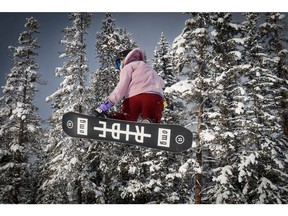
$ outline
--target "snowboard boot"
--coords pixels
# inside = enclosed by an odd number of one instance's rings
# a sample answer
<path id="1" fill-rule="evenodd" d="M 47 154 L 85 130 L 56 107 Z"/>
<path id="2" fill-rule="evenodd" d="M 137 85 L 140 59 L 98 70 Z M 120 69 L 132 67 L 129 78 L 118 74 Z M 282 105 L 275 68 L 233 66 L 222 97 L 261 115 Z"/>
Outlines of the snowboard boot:
<path id="1" fill-rule="evenodd" d="M 141 119 L 137 122 L 144 123 L 153 123 L 153 120 L 148 118 L 144 119 Z"/>
<path id="2" fill-rule="evenodd" d="M 100 112 L 96 110 L 98 109 L 93 109 L 92 111 L 92 115 L 96 117 L 105 118 L 107 118 L 108 114 L 105 112 Z"/>

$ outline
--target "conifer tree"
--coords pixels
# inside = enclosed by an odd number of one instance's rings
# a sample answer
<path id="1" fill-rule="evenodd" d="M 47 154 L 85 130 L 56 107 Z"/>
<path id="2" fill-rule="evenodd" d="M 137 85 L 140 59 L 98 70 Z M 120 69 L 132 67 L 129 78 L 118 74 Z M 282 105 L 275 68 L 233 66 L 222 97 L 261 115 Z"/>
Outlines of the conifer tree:
<path id="1" fill-rule="evenodd" d="M 173 60 L 171 48 L 166 40 L 166 38 L 163 32 L 162 32 L 160 37 L 160 41 L 158 42 L 159 48 L 154 49 L 153 67 L 156 71 L 162 78 L 165 82 L 165 88 L 169 87 L 176 83 L 178 81 L 175 75 L 175 69 L 173 65 Z M 180 122 L 178 122 L 177 113 L 179 110 L 179 108 L 175 108 L 177 104 L 173 102 L 172 95 L 166 94 L 165 96 L 165 100 L 166 106 L 164 110 L 163 115 L 162 122 L 165 123 L 172 123 L 176 124 Z"/>
<path id="2" fill-rule="evenodd" d="M 162 32 L 160 37 L 160 41 L 158 43 L 159 47 L 157 50 L 157 46 L 154 52 L 153 67 L 162 78 L 164 79 L 166 88 L 167 87 L 169 87 L 177 82 L 177 80 L 173 72 L 173 63 L 172 58 L 170 53 L 171 48 L 170 48 L 165 36 L 163 32 Z"/>
<path id="3" fill-rule="evenodd" d="M 246 15 L 247 19 L 245 26 L 245 48 L 246 59 L 251 66 L 246 78 L 249 81 L 244 85 L 248 93 L 247 101 L 248 107 L 246 110 L 246 120 L 247 131 L 246 138 L 243 139 L 243 144 L 246 148 L 242 152 L 238 170 L 239 170 L 238 180 L 241 186 L 242 192 L 245 197 L 245 202 L 250 203 L 287 203 L 286 189 L 283 186 L 287 179 L 286 162 L 284 158 L 287 157 L 287 146 L 283 143 L 287 143 L 280 125 L 281 120 L 278 116 L 283 110 L 281 104 L 284 98 L 280 96 L 285 90 L 285 82 L 278 76 L 282 73 L 278 71 L 282 67 L 277 55 L 283 51 L 285 51 L 281 49 L 276 52 L 277 42 L 279 46 L 280 41 L 275 42 L 274 37 L 281 34 L 281 28 L 283 31 L 283 26 L 274 24 L 281 14 L 266 14 L 266 22 L 259 25 L 258 21 L 259 15 L 249 13 Z"/>
<path id="4" fill-rule="evenodd" d="M 239 37 L 241 26 L 233 21 L 232 13 L 215 13 L 213 16 L 212 46 L 214 59 L 211 63 L 211 68 L 213 68 L 214 77 L 214 87 L 212 104 L 215 109 L 213 114 L 207 119 L 213 129 L 210 134 L 211 138 L 209 146 L 209 153 L 213 162 L 210 167 L 213 175 L 211 179 L 214 188 L 208 191 L 208 196 L 212 195 L 211 199 L 212 203 L 241 203 L 241 196 L 238 195 L 237 180 L 234 176 L 237 175 L 237 164 L 238 162 L 237 151 L 241 146 L 241 136 L 238 136 L 242 129 L 243 115 L 243 109 L 245 97 L 245 92 L 241 84 L 241 77 L 246 69 L 241 60 L 242 56 L 239 50 L 242 41 Z"/>
<path id="5" fill-rule="evenodd" d="M 37 51 L 39 47 L 37 35 L 39 31 L 40 26 L 37 20 L 32 17 L 26 19 L 25 28 L 27 29 L 21 33 L 18 39 L 19 47 L 8 46 L 13 55 L 13 67 L 6 78 L 6 84 L 3 88 L 3 92 L 4 96 L 0 98 L 1 103 L 0 112 L 1 125 L 0 134 L 1 138 L 0 157 L 0 168 L 1 172 L 0 191 L 0 203 L 35 203 L 36 185 L 38 175 L 36 166 L 39 152 L 42 141 L 41 137 L 42 133 L 38 111 L 34 101 L 37 90 L 36 82 L 39 77 L 38 71 L 39 67 L 37 63 L 36 56 L 38 55 Z"/>
<path id="6" fill-rule="evenodd" d="M 194 203 L 202 203 L 203 177 L 203 150 L 205 142 L 204 133 L 208 125 L 204 118 L 205 112 L 209 112 L 210 105 L 209 104 L 210 100 L 211 82 L 210 61 L 211 57 L 210 48 L 210 40 L 209 36 L 210 16 L 208 13 L 191 13 L 191 19 L 186 20 L 184 29 L 183 29 L 181 34 L 174 42 L 175 53 L 179 54 L 182 61 L 177 62 L 179 69 L 186 78 L 186 81 L 181 81 L 183 85 L 190 86 L 181 95 L 184 99 L 184 103 L 188 108 L 183 113 L 185 117 L 183 121 L 185 125 L 190 125 L 189 128 L 193 131 L 197 132 L 198 136 L 194 138 L 197 144 L 196 157 L 196 161 L 191 160 L 191 156 L 192 152 L 184 158 L 184 163 L 181 167 L 183 177 L 191 182 L 189 175 L 194 177 L 194 184 L 192 184 L 187 181 L 187 187 L 190 191 L 194 187 Z M 197 124 L 194 123 L 198 120 Z"/>
<path id="7" fill-rule="evenodd" d="M 246 97 L 242 111 L 242 115 L 245 116 L 242 127 L 238 134 L 240 146 L 237 150 L 239 152 L 238 167 L 238 175 L 237 173 L 239 195 L 242 196 L 242 203 L 250 203 L 251 199 L 249 195 L 254 184 L 252 176 L 256 176 L 258 172 L 256 162 L 259 154 L 259 150 L 257 147 L 262 141 L 260 130 L 259 112 L 261 112 L 262 97 L 260 96 L 261 82 L 260 74 L 265 73 L 265 66 L 262 62 L 265 51 L 260 43 L 259 25 L 260 13 L 246 13 L 244 22 L 242 24 L 241 34 L 243 39 L 242 62 L 247 64 L 248 70 L 246 70 L 241 79 L 242 86 Z"/>
<path id="8" fill-rule="evenodd" d="M 288 60 L 287 41 L 288 43 L 287 32 L 284 26 L 287 26 L 287 22 L 285 23 L 286 14 L 280 13 L 275 12 L 273 13 L 265 13 L 265 22 L 260 25 L 260 29 L 262 38 L 265 42 L 265 47 L 268 53 L 272 60 L 269 65 L 270 69 L 274 76 L 278 77 L 277 83 L 272 87 L 276 94 L 275 101 L 277 108 L 278 115 L 281 117 L 281 122 L 279 122 L 284 129 L 285 134 L 285 124 L 288 120 L 288 81 L 287 83 L 288 77 Z M 288 137 L 288 134 L 285 135 Z"/>
<path id="9" fill-rule="evenodd" d="M 102 20 L 101 32 L 96 32 L 96 54 L 99 61 L 99 69 L 91 75 L 90 84 L 88 91 L 88 104 L 91 110 L 95 109 L 102 102 L 107 100 L 107 96 L 111 93 L 116 86 L 119 80 L 119 71 L 115 66 L 115 58 L 119 52 L 128 49 L 133 49 L 136 45 L 131 38 L 131 36 L 125 29 L 117 28 L 115 22 L 116 20 L 112 18 L 111 13 L 107 13 L 103 21 Z M 91 165 L 89 168 L 94 173 L 93 177 L 95 180 L 95 185 L 97 186 L 99 195 L 95 203 L 115 203 L 119 202 L 120 196 L 119 188 L 121 183 L 118 177 L 117 164 L 122 156 L 126 154 L 130 151 L 128 147 L 116 144 L 104 142 L 91 141 L 91 146 L 88 151 L 86 157 Z M 117 109 L 120 105 L 115 105 L 111 111 Z"/>
<path id="10" fill-rule="evenodd" d="M 61 58 L 67 58 L 62 67 L 55 68 L 55 76 L 64 78 L 58 90 L 45 100 L 52 102 L 53 112 L 51 118 L 51 129 L 49 133 L 48 145 L 46 151 L 47 156 L 46 166 L 42 174 L 42 184 L 39 193 L 39 203 L 85 203 L 91 188 L 88 186 L 93 185 L 88 177 L 86 165 L 83 156 L 90 144 L 81 139 L 74 139 L 65 135 L 62 129 L 61 122 L 63 114 L 69 111 L 84 112 L 87 108 L 84 103 L 85 93 L 86 89 L 85 84 L 85 79 L 88 68 L 86 56 L 86 51 L 85 36 L 91 23 L 91 15 L 88 13 L 69 13 L 69 19 L 72 23 L 72 27 L 66 27 L 63 31 L 63 38 L 61 42 L 65 49 L 60 55 Z"/>
<path id="11" fill-rule="evenodd" d="M 186 44 L 189 48 L 185 50 L 190 61 L 187 65 L 189 69 L 187 72 L 188 79 L 193 80 L 194 84 L 193 89 L 193 94 L 187 99 L 197 103 L 198 107 L 195 114 L 193 110 L 188 111 L 191 115 L 197 115 L 198 122 L 197 131 L 198 135 L 196 155 L 196 162 L 199 169 L 197 170 L 202 170 L 203 160 L 203 148 L 202 131 L 204 128 L 205 123 L 203 122 L 204 108 L 208 102 L 207 98 L 209 90 L 209 84 L 211 83 L 204 81 L 211 76 L 208 68 L 210 56 L 209 45 L 209 37 L 208 33 L 209 23 L 209 14 L 205 13 L 192 13 L 191 16 L 192 18 L 186 21 L 185 24 L 186 27 L 183 31 L 183 37 L 187 40 Z M 194 183 L 195 191 L 195 203 L 202 203 L 202 182 L 203 176 L 202 172 L 195 172 L 195 179 Z"/>
<path id="12" fill-rule="evenodd" d="M 116 86 L 119 80 L 119 70 L 115 66 L 115 58 L 119 52 L 128 49 L 132 49 L 136 47 L 136 43 L 131 39 L 131 35 L 124 29 L 116 28 L 115 20 L 112 16 L 111 13 L 107 13 L 104 20 L 102 21 L 101 32 L 97 32 L 96 37 L 96 54 L 99 61 L 99 68 L 92 76 L 92 83 L 91 90 L 94 94 L 94 98 L 95 98 L 93 106 L 95 106 L 99 103 L 107 99 L 107 97 L 113 90 Z M 98 87 L 101 86 L 101 88 Z"/>

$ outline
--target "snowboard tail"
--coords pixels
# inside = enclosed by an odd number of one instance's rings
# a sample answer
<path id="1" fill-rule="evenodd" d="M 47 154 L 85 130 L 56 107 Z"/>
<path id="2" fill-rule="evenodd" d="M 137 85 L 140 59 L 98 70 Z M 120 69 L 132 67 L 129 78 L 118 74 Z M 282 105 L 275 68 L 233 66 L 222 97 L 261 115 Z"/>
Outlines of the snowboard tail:
<path id="1" fill-rule="evenodd" d="M 92 116 L 71 112 L 70 112 L 63 115 L 62 123 L 62 127 L 66 134 L 72 137 L 93 139 L 101 141 L 109 141 L 145 147 L 174 152 L 182 152 L 188 150 L 192 144 L 192 132 L 184 127 L 177 125 L 153 124 L 126 121 L 106 118 L 100 118 Z"/>

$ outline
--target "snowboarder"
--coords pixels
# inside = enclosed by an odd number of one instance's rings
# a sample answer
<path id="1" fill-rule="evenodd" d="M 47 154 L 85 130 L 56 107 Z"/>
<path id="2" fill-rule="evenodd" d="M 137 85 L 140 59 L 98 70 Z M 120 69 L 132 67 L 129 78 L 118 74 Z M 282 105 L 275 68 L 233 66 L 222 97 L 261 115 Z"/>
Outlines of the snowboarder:
<path id="1" fill-rule="evenodd" d="M 120 80 L 116 87 L 108 97 L 107 101 L 96 108 L 96 116 L 107 115 L 106 113 L 112 106 L 119 103 L 124 98 L 120 111 L 114 113 L 108 114 L 108 117 L 111 118 L 132 121 L 136 121 L 160 123 L 163 109 L 163 95 L 164 81 L 151 66 L 144 62 L 144 52 L 138 48 L 131 50 L 125 50 L 119 53 L 115 62 L 116 66 L 120 71 Z"/>

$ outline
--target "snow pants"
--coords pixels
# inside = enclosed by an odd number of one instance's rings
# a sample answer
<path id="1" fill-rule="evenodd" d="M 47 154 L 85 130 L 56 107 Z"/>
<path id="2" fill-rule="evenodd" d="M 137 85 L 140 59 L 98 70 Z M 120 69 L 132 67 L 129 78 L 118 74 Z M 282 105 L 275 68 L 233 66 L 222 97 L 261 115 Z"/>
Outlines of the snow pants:
<path id="1" fill-rule="evenodd" d="M 143 94 L 136 95 L 130 98 L 128 98 L 123 101 L 122 106 L 120 112 L 112 113 L 110 117 L 112 118 L 131 121 L 137 121 L 140 116 L 143 119 L 149 119 L 154 123 L 160 123 L 162 116 L 162 112 L 164 108 L 163 102 L 163 98 L 160 95 L 151 93 L 141 93 Z"/>

